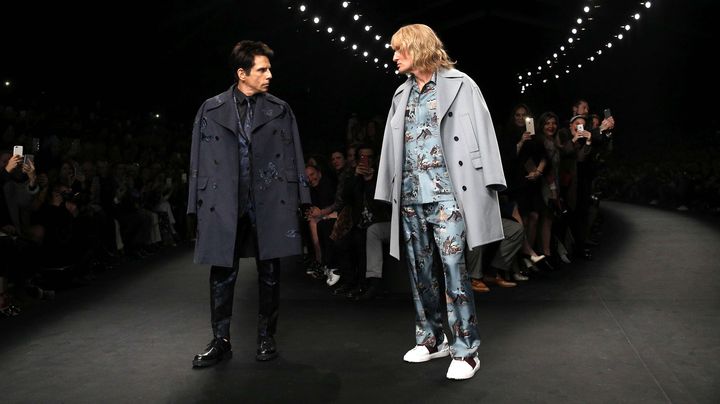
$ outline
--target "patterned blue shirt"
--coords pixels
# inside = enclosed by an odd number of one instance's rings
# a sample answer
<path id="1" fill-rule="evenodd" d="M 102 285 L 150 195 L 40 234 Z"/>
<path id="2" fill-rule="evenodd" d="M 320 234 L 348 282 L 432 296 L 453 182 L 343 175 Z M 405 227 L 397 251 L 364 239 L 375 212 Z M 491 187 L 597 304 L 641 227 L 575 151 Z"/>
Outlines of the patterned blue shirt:
<path id="1" fill-rule="evenodd" d="M 430 203 L 440 201 L 454 200 L 453 192 L 442 151 L 439 122 L 437 109 L 436 73 L 425 85 L 421 91 L 414 77 L 405 114 L 405 122 L 404 135 L 405 153 L 402 183 L 402 205 Z"/>

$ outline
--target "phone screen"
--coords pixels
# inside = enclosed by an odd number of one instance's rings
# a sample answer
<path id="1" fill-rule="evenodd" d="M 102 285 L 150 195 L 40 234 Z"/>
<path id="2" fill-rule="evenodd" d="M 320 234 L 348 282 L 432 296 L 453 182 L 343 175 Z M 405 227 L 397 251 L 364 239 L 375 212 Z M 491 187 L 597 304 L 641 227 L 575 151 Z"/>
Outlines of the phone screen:
<path id="1" fill-rule="evenodd" d="M 18 155 L 22 156 L 23 154 L 23 146 L 17 145 L 13 147 L 13 156 Z"/>
<path id="2" fill-rule="evenodd" d="M 576 131 L 581 132 L 579 131 L 584 131 L 584 125 L 582 124 L 578 124 L 576 127 Z"/>

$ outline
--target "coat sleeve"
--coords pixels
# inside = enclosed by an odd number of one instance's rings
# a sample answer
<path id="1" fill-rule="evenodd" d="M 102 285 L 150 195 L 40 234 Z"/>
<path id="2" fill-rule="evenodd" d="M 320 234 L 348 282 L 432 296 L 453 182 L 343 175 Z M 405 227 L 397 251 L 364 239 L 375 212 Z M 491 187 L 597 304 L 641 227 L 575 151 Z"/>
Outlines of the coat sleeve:
<path id="1" fill-rule="evenodd" d="M 482 155 L 484 180 L 487 187 L 492 190 L 499 191 L 505 190 L 507 186 L 502 165 L 496 134 L 488 108 L 478 86 L 474 83 L 472 87 L 473 112 L 477 123 L 476 134 Z"/>
<path id="2" fill-rule="evenodd" d="M 374 198 L 386 202 L 392 202 L 392 182 L 395 169 L 395 165 L 399 163 L 394 161 L 395 156 L 394 143 L 392 137 L 392 132 L 391 121 L 395 111 L 395 105 L 393 100 L 386 122 L 383 137 L 383 141 L 377 175 L 377 181 Z"/>
<path id="3" fill-rule="evenodd" d="M 188 193 L 187 214 L 195 214 L 197 209 L 196 200 L 197 202 L 197 187 L 199 164 L 199 151 L 200 147 L 202 126 L 205 118 L 203 113 L 204 109 L 204 103 L 198 111 L 194 120 L 191 143 L 190 162 L 188 184 Z"/>
<path id="4" fill-rule="evenodd" d="M 294 144 L 296 168 L 298 175 L 298 184 L 299 200 L 300 204 L 309 204 L 311 203 L 308 180 L 305 175 L 305 165 L 303 152 L 300 140 L 299 132 L 295 116 L 288 104 L 288 110 L 290 114 L 292 125 L 291 123 Z"/>

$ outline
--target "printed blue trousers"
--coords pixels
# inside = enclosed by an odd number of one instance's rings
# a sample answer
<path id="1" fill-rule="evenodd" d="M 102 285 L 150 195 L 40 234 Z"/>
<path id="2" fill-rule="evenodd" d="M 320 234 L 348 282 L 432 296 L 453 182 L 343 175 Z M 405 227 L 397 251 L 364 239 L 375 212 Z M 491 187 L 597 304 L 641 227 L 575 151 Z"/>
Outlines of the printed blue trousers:
<path id="1" fill-rule="evenodd" d="M 452 356 L 456 358 L 464 358 L 474 355 L 481 343 L 477 327 L 474 297 L 465 265 L 464 251 L 465 241 L 465 222 L 455 201 L 442 201 L 430 203 L 403 206 L 401 210 L 404 239 L 407 251 L 407 259 L 416 313 L 416 344 L 433 347 L 443 342 L 444 335 L 443 324 L 443 310 L 447 311 L 448 324 L 454 336 L 454 341 L 450 346 Z M 439 252 L 445 278 L 444 305 L 441 296 L 440 285 L 433 269 L 435 249 Z"/>

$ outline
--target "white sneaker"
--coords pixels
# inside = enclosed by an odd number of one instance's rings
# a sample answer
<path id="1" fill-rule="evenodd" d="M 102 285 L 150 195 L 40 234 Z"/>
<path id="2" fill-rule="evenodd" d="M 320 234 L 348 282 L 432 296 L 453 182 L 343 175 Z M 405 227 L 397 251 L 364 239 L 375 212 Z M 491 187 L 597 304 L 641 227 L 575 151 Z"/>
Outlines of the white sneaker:
<path id="1" fill-rule="evenodd" d="M 327 279 L 326 281 L 327 285 L 332 286 L 336 284 L 339 280 L 340 279 L 340 275 L 335 273 L 336 269 L 329 269 L 327 272 Z"/>
<path id="2" fill-rule="evenodd" d="M 448 369 L 446 376 L 448 379 L 459 380 L 464 380 L 473 377 L 480 367 L 480 363 L 477 353 L 473 356 L 466 359 L 453 359 Z"/>
<path id="3" fill-rule="evenodd" d="M 417 345 L 406 353 L 403 358 L 404 361 L 412 363 L 416 363 L 425 362 L 436 358 L 445 357 L 450 354 L 449 345 L 447 341 L 447 337 L 445 337 L 444 341 L 438 346 L 431 349 L 423 345 Z"/>

